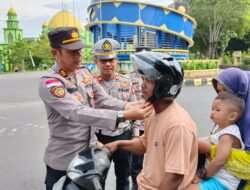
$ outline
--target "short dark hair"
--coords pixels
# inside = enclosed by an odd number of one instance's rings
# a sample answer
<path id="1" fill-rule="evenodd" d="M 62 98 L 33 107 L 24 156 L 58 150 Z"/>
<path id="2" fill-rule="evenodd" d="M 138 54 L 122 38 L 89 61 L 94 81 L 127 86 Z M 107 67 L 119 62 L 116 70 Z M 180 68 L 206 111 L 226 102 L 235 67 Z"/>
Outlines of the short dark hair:
<path id="1" fill-rule="evenodd" d="M 146 46 L 139 46 L 135 48 L 135 52 L 147 51 L 151 51 L 151 48 Z"/>
<path id="2" fill-rule="evenodd" d="M 228 92 L 221 92 L 216 96 L 215 100 L 219 100 L 224 101 L 228 103 L 233 106 L 234 111 L 235 111 L 239 114 L 239 118 L 243 113 L 245 108 L 245 103 L 243 99 L 236 95 L 232 93 Z"/>

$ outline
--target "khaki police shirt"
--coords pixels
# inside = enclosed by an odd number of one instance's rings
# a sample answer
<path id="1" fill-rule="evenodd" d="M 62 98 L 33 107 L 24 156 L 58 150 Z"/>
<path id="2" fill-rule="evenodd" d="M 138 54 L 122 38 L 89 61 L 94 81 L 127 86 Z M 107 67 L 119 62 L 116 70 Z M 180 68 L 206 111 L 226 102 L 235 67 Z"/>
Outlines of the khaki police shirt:
<path id="1" fill-rule="evenodd" d="M 141 89 L 142 81 L 141 75 L 135 72 L 132 72 L 127 74 L 129 77 L 132 83 L 132 84 L 134 87 L 137 100 L 143 100 Z M 140 130 L 142 130 L 143 132 L 144 128 L 144 121 L 137 121 L 139 122 Z"/>
<path id="2" fill-rule="evenodd" d="M 136 101 L 135 89 L 134 88 L 128 76 L 123 75 L 119 73 L 115 73 L 115 75 L 113 79 L 109 81 L 109 85 L 107 85 L 105 81 L 101 75 L 99 74 L 96 75 L 95 78 L 108 94 L 114 97 L 124 101 L 129 102 Z M 130 121 L 126 121 L 124 122 L 120 122 L 118 127 L 115 131 L 111 131 L 106 129 L 100 130 L 101 134 L 109 136 L 116 136 L 121 134 L 126 130 L 131 128 L 132 132 L 132 136 L 139 136 L 139 121 L 132 122 Z M 106 122 L 104 125 L 108 125 Z"/>
<path id="3" fill-rule="evenodd" d="M 76 71 L 74 79 L 67 76 L 62 76 L 63 72 L 56 63 L 48 73 L 41 77 L 39 84 L 39 95 L 44 103 L 46 109 L 49 129 L 49 139 L 44 158 L 46 164 L 51 167 L 58 170 L 66 170 L 69 163 L 76 154 L 90 146 L 96 142 L 95 132 L 95 128 L 103 129 L 116 130 L 117 110 L 124 110 L 125 102 L 114 98 L 108 95 L 93 77 L 87 68 L 83 68 Z M 95 109 L 97 108 L 104 108 L 102 109 Z M 107 125 L 103 125 L 104 122 Z"/>

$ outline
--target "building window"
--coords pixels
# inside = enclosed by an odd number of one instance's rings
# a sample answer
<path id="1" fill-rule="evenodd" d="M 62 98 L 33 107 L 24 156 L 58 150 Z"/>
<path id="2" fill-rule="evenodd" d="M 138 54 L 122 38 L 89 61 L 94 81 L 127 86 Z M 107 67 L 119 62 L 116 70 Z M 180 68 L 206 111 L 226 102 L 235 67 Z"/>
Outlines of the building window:
<path id="1" fill-rule="evenodd" d="M 8 43 L 12 43 L 13 41 L 13 36 L 11 32 L 8 34 Z"/>

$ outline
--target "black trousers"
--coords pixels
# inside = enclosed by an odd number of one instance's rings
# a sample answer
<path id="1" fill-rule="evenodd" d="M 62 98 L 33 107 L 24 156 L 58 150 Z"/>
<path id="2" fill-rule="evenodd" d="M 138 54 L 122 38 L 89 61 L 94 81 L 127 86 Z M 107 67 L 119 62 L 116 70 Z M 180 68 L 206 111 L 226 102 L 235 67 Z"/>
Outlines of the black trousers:
<path id="1" fill-rule="evenodd" d="M 46 166 L 46 175 L 45 180 L 46 190 L 52 190 L 53 188 L 53 186 L 61 177 L 66 175 L 66 171 L 56 170 L 48 166 Z"/>
<path id="2" fill-rule="evenodd" d="M 111 159 L 113 160 L 114 164 L 115 173 L 116 177 L 116 190 L 129 190 L 129 179 L 131 168 L 131 153 L 127 151 L 122 150 L 118 150 L 113 154 Z M 103 143 L 104 144 L 112 142 L 118 140 L 127 140 L 131 139 L 131 132 L 129 129 L 122 134 L 117 136 L 111 137 L 113 136 L 108 136 L 100 134 L 101 133 L 96 134 L 99 141 Z"/>
<path id="3" fill-rule="evenodd" d="M 237 189 L 238 190 L 243 190 L 246 185 L 246 181 L 245 180 L 241 180 L 239 185 Z"/>
<path id="4" fill-rule="evenodd" d="M 144 154 L 132 154 L 132 165 L 131 170 L 132 186 L 132 190 L 138 190 L 137 180 L 136 179 L 138 175 L 141 171 L 143 167 Z M 143 135 L 144 131 L 140 130 L 140 136 Z"/>

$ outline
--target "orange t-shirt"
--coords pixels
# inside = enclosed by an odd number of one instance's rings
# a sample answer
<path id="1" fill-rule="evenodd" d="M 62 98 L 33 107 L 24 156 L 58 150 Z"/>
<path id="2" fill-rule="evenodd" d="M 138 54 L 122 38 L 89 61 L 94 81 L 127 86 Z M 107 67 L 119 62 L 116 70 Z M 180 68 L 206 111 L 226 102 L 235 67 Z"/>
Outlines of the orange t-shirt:
<path id="1" fill-rule="evenodd" d="M 184 175 L 184 179 L 178 189 L 187 189 L 195 175 L 198 158 L 198 153 L 197 130 L 196 125 L 187 112 L 177 103 L 174 102 L 160 113 L 153 115 L 145 121 L 145 131 L 144 135 L 140 137 L 142 143 L 145 147 L 146 151 L 143 169 L 137 178 L 139 190 L 156 190 L 159 188 L 160 184 L 164 177 L 165 173 L 174 173 Z"/>

